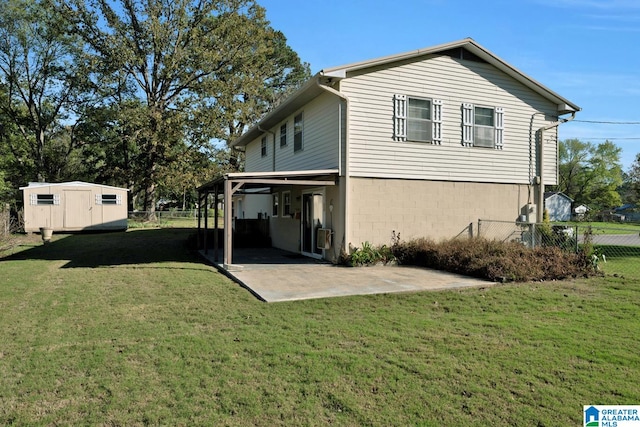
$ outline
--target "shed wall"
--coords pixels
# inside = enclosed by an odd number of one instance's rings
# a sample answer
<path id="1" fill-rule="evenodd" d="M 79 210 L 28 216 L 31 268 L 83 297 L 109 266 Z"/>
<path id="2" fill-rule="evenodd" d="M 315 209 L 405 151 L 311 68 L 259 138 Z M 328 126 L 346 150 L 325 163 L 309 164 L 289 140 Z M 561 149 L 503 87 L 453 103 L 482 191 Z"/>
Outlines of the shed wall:
<path id="1" fill-rule="evenodd" d="M 54 184 L 23 188 L 25 232 L 37 232 L 42 227 L 47 227 L 57 231 L 106 230 L 127 229 L 127 199 L 128 193 L 126 189 L 93 185 L 63 185 Z M 32 204 L 32 195 L 44 194 L 55 195 L 57 203 L 44 205 L 40 204 Z M 102 204 L 97 201 L 103 194 L 114 195 L 120 198 L 121 204 Z"/>

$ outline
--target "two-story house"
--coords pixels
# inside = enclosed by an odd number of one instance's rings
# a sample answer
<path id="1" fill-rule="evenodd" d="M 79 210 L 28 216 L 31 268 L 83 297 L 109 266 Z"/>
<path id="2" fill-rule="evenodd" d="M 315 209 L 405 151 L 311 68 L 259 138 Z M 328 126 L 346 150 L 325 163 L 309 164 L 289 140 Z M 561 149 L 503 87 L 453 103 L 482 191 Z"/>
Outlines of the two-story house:
<path id="1" fill-rule="evenodd" d="M 322 70 L 231 145 L 246 154 L 245 172 L 228 175 L 199 189 L 202 194 L 224 195 L 228 208 L 234 203 L 236 216 L 269 215 L 272 246 L 334 261 L 340 252 L 367 241 L 373 244 L 389 244 L 394 230 L 403 240 L 421 237 L 440 239 L 458 235 L 479 219 L 515 221 L 523 214 L 542 214 L 544 187 L 557 183 L 557 126 L 571 117 L 581 108 L 511 66 L 470 38 L 420 50 Z M 231 263 L 231 208 L 225 212 L 225 263 Z M 268 204 L 247 213 L 248 199 L 259 192 Z"/>

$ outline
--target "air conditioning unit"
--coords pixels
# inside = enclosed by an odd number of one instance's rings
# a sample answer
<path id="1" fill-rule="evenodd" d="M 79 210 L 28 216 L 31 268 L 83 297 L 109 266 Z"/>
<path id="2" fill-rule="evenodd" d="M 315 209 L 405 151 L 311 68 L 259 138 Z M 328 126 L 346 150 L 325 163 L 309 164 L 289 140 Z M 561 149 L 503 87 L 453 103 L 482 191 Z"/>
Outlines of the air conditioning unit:
<path id="1" fill-rule="evenodd" d="M 528 204 L 526 205 L 527 215 L 527 222 L 530 223 L 536 223 L 537 221 L 537 206 L 534 204 Z"/>
<path id="2" fill-rule="evenodd" d="M 321 228 L 317 230 L 316 243 L 317 249 L 331 249 L 331 237 L 332 233 L 331 229 L 325 229 Z"/>

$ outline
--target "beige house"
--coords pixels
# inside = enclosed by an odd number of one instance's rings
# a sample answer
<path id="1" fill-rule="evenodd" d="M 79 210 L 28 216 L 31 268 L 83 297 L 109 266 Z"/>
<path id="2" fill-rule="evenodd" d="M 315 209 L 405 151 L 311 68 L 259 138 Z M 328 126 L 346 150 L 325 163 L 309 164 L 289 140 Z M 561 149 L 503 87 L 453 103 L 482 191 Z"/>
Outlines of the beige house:
<path id="1" fill-rule="evenodd" d="M 226 200 L 225 206 L 232 206 L 232 201 L 250 197 L 249 192 L 262 187 L 271 195 L 271 205 L 260 209 L 268 212 L 273 247 L 332 260 L 342 251 L 367 241 L 373 244 L 390 244 L 393 232 L 400 233 L 402 240 L 420 237 L 442 239 L 469 232 L 469 225 L 480 219 L 514 221 L 525 214 L 530 222 L 541 216 L 545 186 L 557 184 L 557 126 L 572 118 L 580 108 L 503 61 L 470 38 L 397 55 L 321 70 L 296 92 L 235 141 L 231 146 L 246 153 L 246 172 L 228 175 L 199 189 L 201 196 L 213 194 Z M 225 212 L 224 263 L 231 264 L 231 215 Z"/>
<path id="2" fill-rule="evenodd" d="M 63 183 L 30 183 L 25 187 L 21 187 L 24 197 L 24 222 L 25 232 L 36 232 L 42 227 L 50 228 L 54 231 L 109 230 L 123 230 L 127 228 L 127 197 L 128 189 L 76 181 Z"/>

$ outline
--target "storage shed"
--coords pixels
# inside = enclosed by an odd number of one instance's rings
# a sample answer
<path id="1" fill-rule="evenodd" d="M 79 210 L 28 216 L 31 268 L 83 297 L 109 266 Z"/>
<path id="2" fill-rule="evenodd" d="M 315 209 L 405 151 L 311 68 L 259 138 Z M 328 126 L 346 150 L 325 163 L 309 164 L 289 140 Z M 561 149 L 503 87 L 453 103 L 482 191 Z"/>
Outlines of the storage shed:
<path id="1" fill-rule="evenodd" d="M 63 183 L 31 183 L 27 186 L 20 188 L 24 195 L 24 224 L 25 232 L 36 232 L 42 227 L 50 228 L 54 231 L 109 230 L 123 230 L 127 228 L 127 195 L 128 189 L 76 181 Z"/>
<path id="2" fill-rule="evenodd" d="M 571 208 L 573 200 L 562 192 L 545 192 L 544 196 L 545 202 L 545 208 L 548 212 L 550 221 L 571 221 Z"/>

